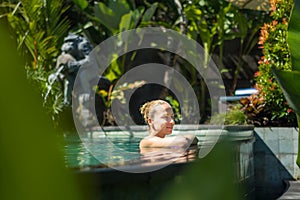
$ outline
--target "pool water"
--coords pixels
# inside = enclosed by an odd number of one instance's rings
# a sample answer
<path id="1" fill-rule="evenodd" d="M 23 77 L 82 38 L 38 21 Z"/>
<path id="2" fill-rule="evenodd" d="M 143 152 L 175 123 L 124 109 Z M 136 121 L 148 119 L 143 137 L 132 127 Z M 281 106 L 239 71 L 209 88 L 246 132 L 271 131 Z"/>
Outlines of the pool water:
<path id="1" fill-rule="evenodd" d="M 66 167 L 79 169 L 100 168 L 104 168 L 129 165 L 138 165 L 142 166 L 149 165 L 166 165 L 175 162 L 185 162 L 193 160 L 196 156 L 197 150 L 198 147 L 190 148 L 188 150 L 180 149 L 147 148 L 147 151 L 140 152 L 139 145 L 141 138 L 135 137 L 128 138 L 116 137 L 107 139 L 99 138 L 80 138 L 77 134 L 65 136 L 65 161 Z"/>
<path id="2" fill-rule="evenodd" d="M 65 158 L 66 166 L 72 168 L 95 167 L 106 167 L 99 161 L 100 160 L 95 158 L 86 147 L 87 141 L 84 141 L 84 139 L 81 139 L 78 135 L 74 134 L 75 135 L 69 135 L 65 136 Z M 116 139 L 109 139 L 110 142 L 116 147 L 124 151 L 131 152 L 139 152 L 139 143 L 140 139 L 138 138 L 124 139 L 118 138 L 114 138 Z M 95 148 L 100 152 L 102 152 L 105 145 L 103 140 L 99 140 L 97 143 L 100 144 Z M 105 150 L 113 153 L 114 149 L 107 149 Z"/>

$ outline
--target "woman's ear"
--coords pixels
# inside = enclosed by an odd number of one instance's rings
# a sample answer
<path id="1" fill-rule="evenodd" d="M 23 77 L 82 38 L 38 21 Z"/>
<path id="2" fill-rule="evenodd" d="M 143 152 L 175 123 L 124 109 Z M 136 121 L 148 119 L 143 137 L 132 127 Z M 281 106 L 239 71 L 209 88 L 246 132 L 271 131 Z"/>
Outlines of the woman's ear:
<path id="1" fill-rule="evenodd" d="M 150 126 L 152 123 L 152 119 L 150 117 L 147 122 Z"/>

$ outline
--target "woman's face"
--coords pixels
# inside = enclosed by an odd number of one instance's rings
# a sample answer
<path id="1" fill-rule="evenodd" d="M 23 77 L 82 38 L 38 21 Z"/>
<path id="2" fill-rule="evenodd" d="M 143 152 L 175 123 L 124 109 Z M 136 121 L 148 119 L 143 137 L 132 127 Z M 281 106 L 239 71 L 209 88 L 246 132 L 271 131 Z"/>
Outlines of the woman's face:
<path id="1" fill-rule="evenodd" d="M 155 109 L 155 111 L 152 117 L 152 118 L 149 119 L 148 123 L 150 127 L 151 134 L 160 137 L 164 138 L 166 134 L 167 135 L 171 134 L 175 123 L 174 120 L 174 114 L 172 109 L 170 105 L 166 103 L 167 104 L 158 105 L 151 109 Z"/>

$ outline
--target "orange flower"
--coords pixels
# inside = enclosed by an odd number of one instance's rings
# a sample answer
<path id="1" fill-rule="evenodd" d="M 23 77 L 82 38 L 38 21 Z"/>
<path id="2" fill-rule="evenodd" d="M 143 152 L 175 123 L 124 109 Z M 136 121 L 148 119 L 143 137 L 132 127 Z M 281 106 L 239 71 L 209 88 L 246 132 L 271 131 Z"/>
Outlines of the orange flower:
<path id="1" fill-rule="evenodd" d="M 260 85 L 256 83 L 255 82 L 254 88 L 260 91 L 262 89 Z"/>
<path id="2" fill-rule="evenodd" d="M 268 65 L 269 64 L 269 60 L 267 60 L 263 55 L 260 60 L 259 59 L 258 64 L 264 64 Z"/>
<path id="3" fill-rule="evenodd" d="M 254 73 L 254 77 L 258 77 L 260 75 L 260 71 L 258 71 Z"/>
<path id="4" fill-rule="evenodd" d="M 264 22 L 264 26 L 261 28 L 259 40 L 258 44 L 264 44 L 266 40 L 267 40 L 269 35 L 268 30 L 269 25 L 265 23 Z"/>
<path id="5" fill-rule="evenodd" d="M 280 3 L 282 1 L 280 0 L 270 0 L 271 7 L 273 12 L 275 12 L 277 10 L 276 3 Z"/>
<path id="6" fill-rule="evenodd" d="M 262 56 L 260 60 L 259 59 L 258 64 L 263 64 L 265 59 L 265 56 Z"/>
<path id="7" fill-rule="evenodd" d="M 274 25 L 275 27 L 278 23 L 278 21 L 274 20 L 272 22 L 273 27 Z"/>
<path id="8" fill-rule="evenodd" d="M 288 25 L 288 21 L 287 23 L 286 18 L 284 18 L 283 17 L 282 22 L 284 25 Z"/>

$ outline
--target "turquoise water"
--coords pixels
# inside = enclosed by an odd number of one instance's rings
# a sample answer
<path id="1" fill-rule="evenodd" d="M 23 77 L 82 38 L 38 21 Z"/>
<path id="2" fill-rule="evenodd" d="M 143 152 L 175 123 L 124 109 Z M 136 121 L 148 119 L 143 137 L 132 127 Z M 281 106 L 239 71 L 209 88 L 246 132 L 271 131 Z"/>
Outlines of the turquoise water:
<path id="1" fill-rule="evenodd" d="M 65 161 L 66 167 L 79 169 L 94 168 L 105 168 L 115 166 L 126 166 L 137 165 L 142 166 L 157 165 L 159 164 L 164 165 L 176 162 L 186 162 L 194 159 L 196 154 L 195 150 L 192 151 L 183 149 L 162 149 L 164 148 L 154 149 L 148 148 L 146 152 L 140 153 L 139 144 L 141 138 L 133 137 L 131 138 L 117 137 L 106 139 L 108 138 L 81 138 L 77 135 L 67 135 L 65 138 Z"/>
<path id="2" fill-rule="evenodd" d="M 89 151 L 87 146 L 88 142 L 81 138 L 77 135 L 69 135 L 65 137 L 65 162 L 67 167 L 74 168 L 97 167 L 106 167 Z M 140 138 L 129 138 L 131 139 L 118 138 L 110 139 L 108 140 L 116 147 L 118 151 L 130 152 L 139 153 L 139 144 Z M 114 154 L 117 154 L 116 150 L 105 144 L 103 140 L 97 140 L 92 140 L 97 144 L 95 148 L 93 148 L 93 153 L 94 151 L 103 152 L 105 149 L 105 152 L 111 152 L 108 154 L 106 154 L 107 157 Z M 122 158 L 125 160 L 132 159 L 130 158 Z"/>
<path id="3" fill-rule="evenodd" d="M 73 168 L 77 168 L 89 166 L 96 166 L 101 164 L 95 157 L 91 155 L 84 145 L 80 139 L 78 135 L 69 135 L 65 137 L 65 144 L 64 148 L 65 152 L 65 163 L 67 167 Z"/>

